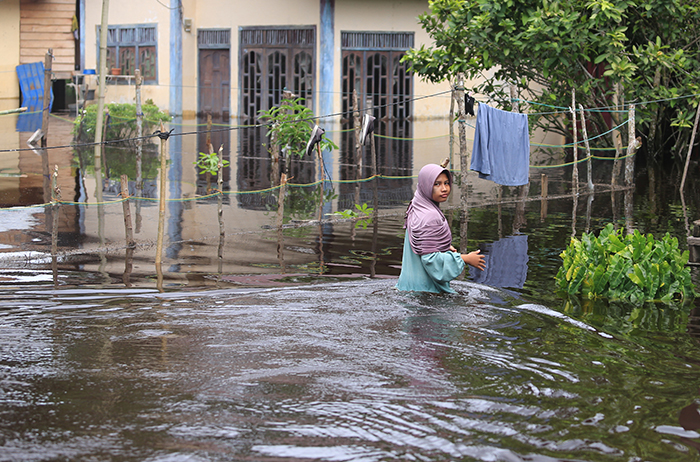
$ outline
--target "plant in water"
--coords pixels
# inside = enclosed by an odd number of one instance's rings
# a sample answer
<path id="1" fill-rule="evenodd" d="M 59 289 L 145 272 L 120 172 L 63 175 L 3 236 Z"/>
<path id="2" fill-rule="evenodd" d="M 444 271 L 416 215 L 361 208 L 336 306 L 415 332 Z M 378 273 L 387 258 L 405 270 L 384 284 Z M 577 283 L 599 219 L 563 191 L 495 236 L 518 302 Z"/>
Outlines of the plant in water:
<path id="1" fill-rule="evenodd" d="M 136 105 L 132 103 L 110 103 L 105 106 L 109 112 L 110 118 L 109 122 L 105 127 L 105 140 L 123 140 L 127 141 L 137 135 Z M 92 142 L 95 138 L 95 130 L 97 115 L 97 104 L 91 104 L 86 107 L 74 122 L 72 133 L 80 141 Z M 168 114 L 162 111 L 149 99 L 142 105 L 143 119 L 143 135 L 151 134 L 161 121 L 165 123 L 170 121 Z"/>
<path id="2" fill-rule="evenodd" d="M 347 209 L 343 211 L 334 212 L 328 215 L 334 215 L 339 216 L 346 219 L 354 219 L 358 220 L 355 227 L 361 227 L 365 230 L 372 221 L 371 215 L 374 210 L 372 207 L 368 207 L 366 202 L 361 205 L 355 204 L 356 210 Z"/>
<path id="3" fill-rule="evenodd" d="M 641 305 L 645 302 L 661 302 L 669 304 L 692 300 L 696 295 L 687 264 L 689 255 L 688 251 L 681 252 L 678 247 L 678 239 L 670 237 L 668 233 L 660 240 L 655 239 L 652 234 L 643 235 L 636 230 L 633 234 L 623 235 L 622 230 L 615 231 L 612 224 L 608 224 L 596 238 L 593 234 L 583 233 L 580 240 L 572 237 L 569 245 L 560 255 L 564 261 L 556 276 L 557 288 L 570 295 L 579 295 L 589 299 L 606 298 L 610 300 L 619 300 L 628 301 L 635 305 Z"/>
<path id="4" fill-rule="evenodd" d="M 214 175 L 218 175 L 219 155 L 213 152 L 209 153 L 200 152 L 199 157 L 193 164 L 198 168 L 200 174 L 205 174 L 207 185 L 207 192 L 211 191 L 211 177 Z M 229 165 L 229 161 L 222 159 L 221 162 L 223 168 Z"/>
<path id="5" fill-rule="evenodd" d="M 219 157 L 217 153 L 213 153 L 209 154 L 208 153 L 200 152 L 199 157 L 193 164 L 198 168 L 200 174 L 207 174 L 214 175 L 218 174 L 218 169 Z M 229 165 L 229 161 L 225 160 L 222 160 L 222 166 L 225 167 Z"/>
<path id="6" fill-rule="evenodd" d="M 304 98 L 299 97 L 283 100 L 282 104 L 273 107 L 268 110 L 259 112 L 259 118 L 270 123 L 267 134 L 280 147 L 285 147 L 286 156 L 294 155 L 303 156 L 307 142 L 310 137 L 313 126 L 311 122 L 314 118 L 312 110 L 304 105 Z M 339 148 L 330 140 L 324 134 L 319 144 L 322 150 L 330 150 Z"/>

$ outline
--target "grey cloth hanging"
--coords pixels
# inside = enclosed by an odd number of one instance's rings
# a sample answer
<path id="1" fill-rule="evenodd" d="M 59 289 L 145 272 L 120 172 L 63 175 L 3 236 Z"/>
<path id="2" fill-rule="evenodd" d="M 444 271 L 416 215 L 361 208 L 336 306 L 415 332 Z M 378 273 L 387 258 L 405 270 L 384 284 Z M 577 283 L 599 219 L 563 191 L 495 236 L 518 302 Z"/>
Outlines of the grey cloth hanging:
<path id="1" fill-rule="evenodd" d="M 502 185 L 511 186 L 526 185 L 529 181 L 529 168 L 530 146 L 527 114 L 509 112 L 491 107 L 481 102 L 478 107 L 475 134 L 470 168 L 479 172 L 479 177 L 490 180 Z"/>

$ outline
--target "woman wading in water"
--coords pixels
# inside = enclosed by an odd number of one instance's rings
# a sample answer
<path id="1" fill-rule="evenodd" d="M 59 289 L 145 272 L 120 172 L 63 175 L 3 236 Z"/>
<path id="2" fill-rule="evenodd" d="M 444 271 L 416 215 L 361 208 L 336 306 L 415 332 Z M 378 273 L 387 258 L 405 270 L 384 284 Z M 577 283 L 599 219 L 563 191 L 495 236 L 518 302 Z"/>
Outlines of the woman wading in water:
<path id="1" fill-rule="evenodd" d="M 451 191 L 451 174 L 448 170 L 436 164 L 427 164 L 419 171 L 417 188 L 413 198 L 407 209 L 405 222 L 406 234 L 400 275 L 396 288 L 400 290 L 440 293 L 444 292 L 455 293 L 448 283 L 462 273 L 467 263 L 480 270 L 485 270 L 484 257 L 479 250 L 466 254 L 459 254 L 451 244 L 452 238 L 451 231 L 444 215 L 440 209 L 439 204 L 446 201 Z"/>

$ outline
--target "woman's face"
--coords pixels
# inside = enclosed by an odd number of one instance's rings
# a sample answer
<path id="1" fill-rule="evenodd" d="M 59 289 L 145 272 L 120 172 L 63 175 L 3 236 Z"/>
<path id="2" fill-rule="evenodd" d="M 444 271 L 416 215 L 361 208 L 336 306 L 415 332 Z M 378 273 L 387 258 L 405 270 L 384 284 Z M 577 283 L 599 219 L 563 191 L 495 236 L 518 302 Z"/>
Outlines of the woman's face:
<path id="1" fill-rule="evenodd" d="M 448 198 L 451 191 L 451 186 L 447 174 L 441 173 L 436 179 L 433 185 L 432 196 L 432 200 L 438 203 L 445 202 Z"/>

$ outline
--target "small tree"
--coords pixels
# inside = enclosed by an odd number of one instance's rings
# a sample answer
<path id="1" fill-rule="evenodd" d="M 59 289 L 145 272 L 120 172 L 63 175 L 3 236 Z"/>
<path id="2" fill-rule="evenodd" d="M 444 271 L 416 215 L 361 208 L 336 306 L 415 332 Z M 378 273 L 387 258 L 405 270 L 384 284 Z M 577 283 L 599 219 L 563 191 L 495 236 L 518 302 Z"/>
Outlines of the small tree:
<path id="1" fill-rule="evenodd" d="M 686 145 L 691 130 L 678 130 L 692 126 L 692 118 L 698 102 L 696 98 L 673 99 L 679 96 L 697 95 L 700 90 L 700 2 L 684 0 L 506 0 L 432 0 L 429 11 L 419 16 L 420 23 L 434 41 L 433 45 L 407 51 L 403 60 L 409 63 L 410 69 L 426 80 L 439 82 L 463 73 L 470 79 L 482 79 L 471 90 L 495 100 L 506 108 L 512 107 L 509 91 L 502 83 L 517 85 L 519 97 L 542 104 L 530 119 L 532 125 L 567 136 L 571 130 L 568 120 L 547 107 L 564 108 L 571 106 L 571 91 L 575 88 L 577 101 L 587 108 L 611 107 L 616 88 L 622 88 L 622 101 L 649 102 L 638 106 L 636 121 L 638 132 L 648 134 L 643 144 L 652 155 L 664 149 Z M 589 133 L 606 133 L 610 127 L 610 121 L 602 111 L 591 113 Z M 610 146 L 610 136 L 597 141 Z"/>
<path id="2" fill-rule="evenodd" d="M 286 166 L 288 170 L 288 161 L 292 155 L 303 156 L 306 145 L 311 135 L 314 117 L 312 111 L 304 105 L 304 99 L 300 97 L 283 99 L 283 103 L 268 110 L 259 112 L 259 118 L 269 124 L 267 134 L 278 148 L 284 149 L 286 156 Z M 330 150 L 339 148 L 323 134 L 320 144 L 322 150 Z M 268 149 L 272 152 L 276 147 L 271 145 Z"/>

